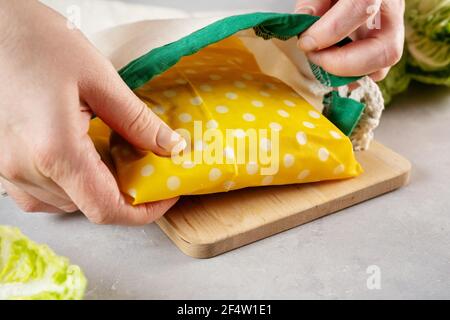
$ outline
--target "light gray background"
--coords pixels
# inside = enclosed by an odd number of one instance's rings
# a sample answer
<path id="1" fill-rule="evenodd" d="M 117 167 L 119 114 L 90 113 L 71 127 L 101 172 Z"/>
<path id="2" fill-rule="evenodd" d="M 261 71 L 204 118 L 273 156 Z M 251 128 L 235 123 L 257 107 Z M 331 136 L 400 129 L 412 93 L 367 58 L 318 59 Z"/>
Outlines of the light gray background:
<path id="1" fill-rule="evenodd" d="M 410 159 L 414 166 L 410 186 L 345 210 L 339 213 L 255 243 L 209 260 L 197 260 L 183 255 L 155 225 L 135 228 L 91 225 L 80 215 L 53 216 L 42 214 L 22 214 L 9 198 L 0 199 L 0 223 L 20 227 L 22 231 L 36 241 L 49 244 L 57 253 L 67 256 L 82 267 L 89 280 L 87 299 L 146 299 L 150 298 L 191 299 L 244 298 L 248 299 L 271 298 L 297 299 L 302 298 L 360 299 L 381 298 L 450 298 L 450 89 L 415 85 L 408 92 L 400 96 L 385 112 L 381 126 L 376 133 L 378 140 Z M 147 1 L 163 5 L 177 4 L 189 9 L 200 3 L 211 8 L 211 2 L 228 9 L 230 4 L 247 6 L 251 1 L 166 1 Z M 376 264 L 381 270 L 381 290 L 367 290 L 367 267 Z M 288 10 L 291 1 L 257 1 L 262 5 L 278 4 L 277 9 Z"/>

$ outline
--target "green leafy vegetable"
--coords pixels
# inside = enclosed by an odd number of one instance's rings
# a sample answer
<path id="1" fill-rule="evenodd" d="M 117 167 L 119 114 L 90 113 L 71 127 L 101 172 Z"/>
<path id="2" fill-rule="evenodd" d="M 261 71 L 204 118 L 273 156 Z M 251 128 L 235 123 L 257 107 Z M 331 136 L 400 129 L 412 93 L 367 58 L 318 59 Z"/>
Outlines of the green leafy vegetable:
<path id="1" fill-rule="evenodd" d="M 78 266 L 70 265 L 68 259 L 63 257 L 57 256 L 47 245 L 40 245 L 30 240 L 21 233 L 19 229 L 6 226 L 0 226 L 0 300 L 7 299 L 57 300 L 75 300 L 82 299 L 84 294 L 87 282 L 81 270 Z"/>
<path id="2" fill-rule="evenodd" d="M 425 71 L 432 71 L 449 69 L 450 63 L 450 0 L 408 0 L 406 3 L 406 13 L 405 17 L 406 23 L 406 31 L 407 47 L 411 57 L 410 62 Z"/>
<path id="3" fill-rule="evenodd" d="M 405 21 L 406 39 L 404 56 L 397 66 L 392 68 L 386 79 L 379 83 L 387 104 L 390 101 L 392 96 L 406 90 L 411 79 L 421 82 L 430 84 L 450 86 L 450 0 L 406 0 Z"/>

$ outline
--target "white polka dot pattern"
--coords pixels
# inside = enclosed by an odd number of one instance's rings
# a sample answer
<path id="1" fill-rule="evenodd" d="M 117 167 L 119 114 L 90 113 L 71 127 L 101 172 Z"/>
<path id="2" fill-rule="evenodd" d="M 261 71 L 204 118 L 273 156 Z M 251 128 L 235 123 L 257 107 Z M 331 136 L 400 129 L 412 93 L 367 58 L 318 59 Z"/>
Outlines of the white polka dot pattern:
<path id="1" fill-rule="evenodd" d="M 301 145 L 306 145 L 307 141 L 307 137 L 305 133 L 303 132 L 297 132 L 296 137 L 297 142 Z"/>
<path id="2" fill-rule="evenodd" d="M 222 175 L 222 174 L 221 170 L 217 168 L 214 168 L 210 170 L 209 175 L 209 180 L 211 181 L 215 181 L 219 179 Z"/>
<path id="3" fill-rule="evenodd" d="M 141 174 L 143 177 L 147 177 L 153 174 L 154 170 L 154 167 L 151 165 L 148 165 L 144 166 L 141 170 Z"/>
<path id="4" fill-rule="evenodd" d="M 168 178 L 167 182 L 167 186 L 169 190 L 174 191 L 180 188 L 181 182 L 179 177 L 175 176 L 172 176 Z"/>
<path id="5" fill-rule="evenodd" d="M 223 114 L 228 113 L 229 109 L 227 106 L 217 106 L 216 109 L 217 112 L 221 114 Z"/>
<path id="6" fill-rule="evenodd" d="M 245 113 L 243 116 L 243 119 L 248 122 L 252 122 L 256 120 L 256 118 L 253 114 L 249 113 Z"/>
<path id="7" fill-rule="evenodd" d="M 326 148 L 322 147 L 321 147 L 318 152 L 318 156 L 320 160 L 320 161 L 324 162 L 328 160 L 329 156 L 329 152 Z"/>

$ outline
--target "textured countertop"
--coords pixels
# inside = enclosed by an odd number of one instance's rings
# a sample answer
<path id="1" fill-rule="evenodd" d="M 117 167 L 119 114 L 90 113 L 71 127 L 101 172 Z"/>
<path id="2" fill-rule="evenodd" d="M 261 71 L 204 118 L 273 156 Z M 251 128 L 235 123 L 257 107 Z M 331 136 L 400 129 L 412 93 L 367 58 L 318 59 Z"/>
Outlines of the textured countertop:
<path id="1" fill-rule="evenodd" d="M 184 256 L 155 225 L 134 228 L 113 226 L 98 226 L 91 224 L 80 214 L 60 216 L 21 213 L 9 198 L 0 199 L 0 224 L 15 225 L 37 242 L 47 243 L 59 254 L 67 256 L 82 267 L 89 281 L 87 299 L 150 299 L 155 298 L 186 299 L 241 298 L 252 299 L 277 298 L 296 299 L 303 298 L 360 299 L 381 298 L 450 298 L 450 89 L 414 85 L 408 92 L 398 97 L 386 111 L 375 138 L 412 161 L 413 169 L 410 185 L 402 189 L 344 210 L 338 213 L 277 235 L 209 260 L 198 260 Z M 380 269 L 381 289 L 369 290 L 366 283 L 369 276 L 367 268 L 374 265 Z M 265 0 L 266 7 L 276 7 L 275 1 Z M 283 11 L 290 5 L 289 1 L 283 1 Z"/>

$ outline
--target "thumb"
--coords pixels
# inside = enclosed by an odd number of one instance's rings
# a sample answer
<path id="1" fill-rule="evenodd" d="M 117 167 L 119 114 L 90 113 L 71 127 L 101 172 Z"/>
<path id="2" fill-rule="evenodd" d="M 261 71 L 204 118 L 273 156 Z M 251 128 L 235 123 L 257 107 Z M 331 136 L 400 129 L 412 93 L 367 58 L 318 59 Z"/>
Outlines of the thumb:
<path id="1" fill-rule="evenodd" d="M 136 147 L 142 149 L 151 151 L 159 155 L 167 156 L 174 152 L 181 152 L 186 146 L 186 142 L 179 134 L 174 131 L 156 115 L 130 90 L 117 73 L 113 67 L 108 64 L 104 68 L 95 74 L 87 77 L 80 85 L 80 95 L 90 107 L 92 111 L 110 127 L 125 139 Z"/>

